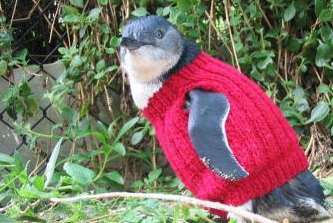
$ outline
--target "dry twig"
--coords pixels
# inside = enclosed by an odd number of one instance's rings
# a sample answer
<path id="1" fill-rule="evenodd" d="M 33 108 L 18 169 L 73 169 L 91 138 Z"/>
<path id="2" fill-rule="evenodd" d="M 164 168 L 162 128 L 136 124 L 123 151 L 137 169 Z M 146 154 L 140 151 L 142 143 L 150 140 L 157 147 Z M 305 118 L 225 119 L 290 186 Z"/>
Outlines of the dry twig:
<path id="1" fill-rule="evenodd" d="M 205 13 L 205 14 L 207 17 L 211 27 L 213 28 L 216 34 L 217 36 L 219 31 L 215 25 L 213 20 L 210 15 L 206 10 Z M 232 55 L 232 51 L 228 45 L 226 44 L 224 44 L 224 45 L 228 51 L 230 55 Z M 213 42 L 212 42 L 212 44 L 217 44 Z"/>
<path id="2" fill-rule="evenodd" d="M 227 212 L 231 212 L 237 215 L 250 220 L 254 222 L 265 223 L 279 223 L 276 221 L 271 220 L 259 215 L 246 211 L 237 207 L 235 207 L 216 202 L 202 200 L 195 198 L 177 195 L 162 194 L 158 193 L 141 193 L 119 192 L 112 192 L 108 193 L 104 193 L 92 195 L 80 195 L 75 197 L 63 198 L 51 198 L 50 200 L 53 202 L 62 202 L 60 203 L 69 202 L 75 202 L 83 200 L 95 199 L 118 198 L 120 197 L 125 198 L 151 199 L 157 199 L 165 201 L 170 201 L 183 203 L 192 205 L 221 210 Z"/>
<path id="3" fill-rule="evenodd" d="M 226 21 L 229 33 L 230 39 L 232 46 L 233 53 L 235 58 L 236 65 L 238 70 L 241 71 L 241 70 L 238 59 L 237 54 L 235 47 L 235 45 L 232 32 L 231 25 L 229 19 L 229 9 L 228 11 L 229 1 L 227 0 L 224 2 L 224 6 Z"/>
<path id="4" fill-rule="evenodd" d="M 18 1 L 16 0 L 14 4 L 14 8 L 12 14 L 9 27 L 11 28 L 12 26 L 13 20 L 16 12 L 17 4 Z"/>
<path id="5" fill-rule="evenodd" d="M 59 1 L 57 6 L 55 14 L 54 13 L 54 18 L 50 29 L 51 29 L 50 31 L 49 42 L 50 44 L 52 39 L 54 27 L 55 26 L 55 22 L 60 11 L 60 9 L 61 1 Z"/>

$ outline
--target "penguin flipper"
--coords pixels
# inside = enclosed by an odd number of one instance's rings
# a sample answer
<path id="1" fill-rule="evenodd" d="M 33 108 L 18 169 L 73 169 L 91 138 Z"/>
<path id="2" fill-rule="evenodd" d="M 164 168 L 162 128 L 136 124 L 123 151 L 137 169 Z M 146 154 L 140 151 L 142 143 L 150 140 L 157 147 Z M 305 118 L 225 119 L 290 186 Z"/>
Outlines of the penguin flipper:
<path id="1" fill-rule="evenodd" d="M 216 174 L 226 179 L 233 180 L 239 180 L 248 176 L 247 172 L 240 164 L 235 157 L 229 145 L 225 129 L 225 124 L 229 113 L 230 105 L 226 96 L 221 93 L 217 93 L 196 89 L 190 92 L 187 104 L 189 112 L 188 131 L 192 142 L 197 153 L 203 162 Z"/>

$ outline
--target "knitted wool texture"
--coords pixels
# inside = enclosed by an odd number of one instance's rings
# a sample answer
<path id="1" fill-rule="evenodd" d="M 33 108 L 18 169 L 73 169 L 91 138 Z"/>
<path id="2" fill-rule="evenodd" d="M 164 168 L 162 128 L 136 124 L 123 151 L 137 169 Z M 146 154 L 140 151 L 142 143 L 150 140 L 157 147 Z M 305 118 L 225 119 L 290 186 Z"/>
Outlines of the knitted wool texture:
<path id="1" fill-rule="evenodd" d="M 248 201 L 262 196 L 281 186 L 301 172 L 307 169 L 308 163 L 303 151 L 299 145 L 297 136 L 279 109 L 256 84 L 231 66 L 211 57 L 202 51 L 191 63 L 182 68 L 163 83 L 163 87 L 150 98 L 148 105 L 143 111 L 143 115 L 153 124 L 159 143 L 174 171 L 187 188 L 198 198 L 233 205 L 241 205 Z M 236 158 L 250 175 L 245 179 L 233 181 L 225 179 L 215 174 L 201 161 L 192 144 L 188 132 L 188 111 L 184 108 L 187 92 L 198 88 L 215 92 L 221 92 L 227 97 L 230 104 L 230 111 L 226 123 L 226 131 L 229 144 Z M 224 215 L 225 213 L 212 210 L 215 214 Z"/>

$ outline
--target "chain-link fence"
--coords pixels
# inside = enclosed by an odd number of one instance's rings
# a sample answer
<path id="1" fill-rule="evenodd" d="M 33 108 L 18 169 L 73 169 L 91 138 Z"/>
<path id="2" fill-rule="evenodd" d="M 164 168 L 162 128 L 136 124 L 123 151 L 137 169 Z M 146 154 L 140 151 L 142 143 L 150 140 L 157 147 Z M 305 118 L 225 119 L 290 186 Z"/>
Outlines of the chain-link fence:
<path id="1" fill-rule="evenodd" d="M 38 110 L 34 116 L 29 120 L 32 130 L 44 133 L 50 133 L 52 127 L 57 121 L 57 116 L 49 101 L 42 95 L 49 90 L 59 75 L 63 72 L 64 68 L 62 64 L 56 61 L 58 57 L 58 48 L 65 44 L 64 40 L 66 36 L 66 32 L 62 32 L 57 25 L 55 14 L 58 9 L 58 1 L 24 0 L 19 1 L 2 1 L 1 4 L 6 16 L 10 23 L 14 41 L 12 47 L 14 53 L 22 49 L 28 49 L 28 63 L 33 65 L 26 67 L 12 70 L 9 75 L 0 77 L 0 95 L 6 91 L 9 87 L 17 84 L 23 80 L 27 81 L 38 103 Z M 33 151 L 28 149 L 28 143 L 25 136 L 16 134 L 14 124 L 14 120 L 7 113 L 4 104 L 0 104 L 0 146 L 1 152 L 11 154 L 18 150 L 26 160 L 30 160 L 35 164 L 44 158 L 40 155 L 48 154 L 53 145 L 51 141 L 45 140 L 39 140 L 36 147 L 41 149 L 46 153 L 41 153 L 41 151 Z"/>
<path id="2" fill-rule="evenodd" d="M 0 96 L 11 86 L 16 85 L 22 80 L 26 80 L 30 87 L 38 103 L 38 110 L 34 116 L 28 120 L 33 131 L 45 134 L 50 134 L 53 126 L 62 121 L 58 114 L 52 106 L 50 102 L 44 95 L 54 84 L 57 79 L 63 72 L 65 68 L 61 62 L 57 61 L 58 57 L 58 48 L 62 46 L 67 46 L 67 32 L 60 29 L 57 16 L 61 1 L 56 0 L 54 1 L 33 0 L 1 1 L 1 6 L 10 22 L 14 40 L 12 48 L 14 53 L 22 49 L 28 49 L 28 67 L 13 69 L 9 75 L 0 77 Z M 27 137 L 16 133 L 13 119 L 7 114 L 5 105 L 0 102 L 0 152 L 4 152 L 8 154 L 12 154 L 17 150 L 27 160 L 31 160 L 36 166 L 42 160 L 47 158 L 54 145 L 55 141 L 44 139 L 39 139 L 36 143 L 34 150 L 28 149 L 29 143 Z M 102 97 L 97 97 L 94 115 L 95 118 L 106 123 L 110 121 L 108 114 L 104 112 L 108 110 L 104 102 L 106 99 Z M 64 142 L 63 150 L 69 150 L 70 146 L 70 142 Z M 71 95 L 68 100 L 72 101 L 76 99 Z M 114 102 L 118 102 L 116 96 Z"/>

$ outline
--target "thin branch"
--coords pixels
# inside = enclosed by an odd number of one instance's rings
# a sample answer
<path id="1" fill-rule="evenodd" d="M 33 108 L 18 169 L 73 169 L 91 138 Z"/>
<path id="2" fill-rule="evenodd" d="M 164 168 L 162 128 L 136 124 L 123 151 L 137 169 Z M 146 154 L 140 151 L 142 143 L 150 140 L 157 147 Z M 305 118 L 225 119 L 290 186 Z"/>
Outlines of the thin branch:
<path id="1" fill-rule="evenodd" d="M 284 52 L 284 75 L 286 82 L 288 79 L 288 53 L 286 49 Z"/>
<path id="2" fill-rule="evenodd" d="M 214 23 L 213 19 L 212 19 L 207 11 L 205 11 L 205 15 L 206 15 L 211 26 L 215 31 L 215 32 L 218 36 L 218 30 Z M 226 44 L 224 44 L 224 45 L 228 51 L 230 55 L 232 55 L 232 51 L 228 45 Z M 217 44 L 215 43 L 213 42 L 213 44 Z"/>
<path id="3" fill-rule="evenodd" d="M 7 209 L 11 208 L 14 204 L 15 203 L 10 203 L 10 204 L 4 207 L 0 208 L 0 213 L 2 213 L 6 211 Z"/>
<path id="4" fill-rule="evenodd" d="M 54 19 L 52 23 L 51 28 L 49 39 L 49 42 L 50 44 L 52 39 L 53 33 L 55 22 L 59 13 L 60 9 L 61 1 L 60 2 L 59 0 L 58 5 L 56 9 L 56 11 L 54 15 Z"/>
<path id="5" fill-rule="evenodd" d="M 208 48 L 210 51 L 211 47 L 211 38 L 212 28 L 212 24 L 210 21 L 208 29 Z M 210 16 L 208 17 L 213 18 L 214 12 L 214 0 L 212 0 L 211 3 L 210 12 Z"/>
<path id="6" fill-rule="evenodd" d="M 29 175 L 29 177 L 30 177 L 36 174 L 37 172 L 40 168 L 42 166 L 46 163 L 47 157 L 43 159 L 40 163 L 36 164 L 35 168 L 34 169 Z"/>
<path id="7" fill-rule="evenodd" d="M 17 4 L 18 0 L 15 0 L 14 6 L 11 18 L 9 27 L 11 28 L 12 26 L 13 20 L 16 12 Z"/>
<path id="8" fill-rule="evenodd" d="M 38 11 L 39 10 L 42 14 L 43 10 L 41 6 L 39 6 L 38 2 L 40 2 L 40 0 L 36 1 L 38 0 L 31 0 L 36 4 L 37 4 Z M 52 24 L 45 14 L 43 14 L 43 17 L 49 26 L 50 27 L 52 27 Z M 61 34 L 57 31 L 58 30 L 54 28 L 54 33 L 56 33 L 56 35 L 60 38 L 61 38 Z"/>
<path id="9" fill-rule="evenodd" d="M 141 193 L 119 192 L 113 192 L 109 193 L 104 193 L 92 195 L 80 195 L 75 197 L 63 198 L 51 198 L 50 200 L 53 202 L 59 202 L 63 203 L 70 202 L 75 202 L 83 200 L 95 199 L 118 198 L 120 197 L 125 198 L 151 199 L 156 199 L 160 200 L 167 201 L 179 202 L 187 204 L 220 210 L 227 212 L 231 212 L 237 215 L 250 220 L 254 222 L 265 223 L 279 223 L 276 221 L 271 220 L 259 215 L 246 211 L 240 208 L 227 205 L 221 203 L 202 200 L 195 198 L 177 195 L 173 195 L 154 193 Z"/>
<path id="10" fill-rule="evenodd" d="M 231 27 L 231 25 L 229 19 L 229 14 L 228 9 L 229 1 L 227 0 L 224 2 L 224 6 L 226 21 L 228 28 L 230 38 L 232 46 L 233 52 L 235 58 L 236 64 L 238 70 L 241 71 L 241 70 L 238 59 L 237 54 L 235 47 L 235 45 L 232 32 Z"/>
<path id="11" fill-rule="evenodd" d="M 31 19 L 31 17 L 33 13 L 37 7 L 39 3 L 41 0 L 38 0 L 38 2 L 35 2 L 34 6 L 32 8 L 29 12 L 27 16 L 26 17 L 13 19 L 13 22 L 23 21 Z"/>
<path id="12" fill-rule="evenodd" d="M 106 98 L 107 106 L 109 111 L 111 115 L 111 117 L 114 117 L 112 106 L 112 99 L 108 93 L 108 91 L 106 85 L 104 85 L 104 91 Z"/>
<path id="13" fill-rule="evenodd" d="M 255 2 L 257 6 L 262 14 L 265 21 L 270 29 L 274 28 L 273 27 L 266 15 L 259 2 L 256 0 Z"/>
<path id="14" fill-rule="evenodd" d="M 41 74 L 39 74 L 35 72 L 33 72 L 25 67 L 18 64 L 14 65 L 16 66 L 20 69 L 21 69 L 26 73 L 33 76 L 39 76 L 39 77 L 43 75 Z M 40 72 L 40 71 L 41 70 L 37 71 Z"/>

